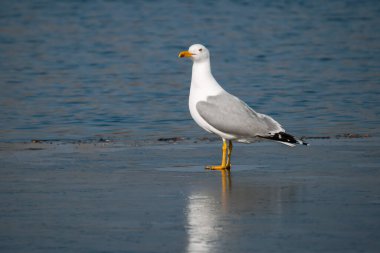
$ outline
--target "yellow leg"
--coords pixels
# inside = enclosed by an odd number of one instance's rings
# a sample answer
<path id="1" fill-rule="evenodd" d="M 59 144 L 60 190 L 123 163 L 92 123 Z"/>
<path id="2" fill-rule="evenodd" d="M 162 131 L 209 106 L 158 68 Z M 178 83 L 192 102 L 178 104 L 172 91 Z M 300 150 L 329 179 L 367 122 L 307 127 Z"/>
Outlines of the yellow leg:
<path id="1" fill-rule="evenodd" d="M 230 169 L 230 167 L 227 163 L 226 161 L 227 155 L 227 144 L 226 140 L 223 139 L 222 154 L 222 158 L 221 165 L 207 166 L 206 165 L 206 169 L 215 170 L 221 170 Z"/>
<path id="2" fill-rule="evenodd" d="M 231 157 L 233 146 L 232 142 L 233 141 L 229 140 L 228 151 L 228 155 L 227 162 L 226 164 L 229 169 L 231 166 Z"/>

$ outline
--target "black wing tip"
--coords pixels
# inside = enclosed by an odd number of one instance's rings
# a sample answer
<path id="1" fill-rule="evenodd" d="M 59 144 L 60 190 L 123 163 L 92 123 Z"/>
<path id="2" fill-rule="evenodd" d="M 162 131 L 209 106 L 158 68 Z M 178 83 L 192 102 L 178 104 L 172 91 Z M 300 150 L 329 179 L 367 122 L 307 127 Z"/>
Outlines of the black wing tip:
<path id="1" fill-rule="evenodd" d="M 284 132 L 278 132 L 271 136 L 270 139 L 277 141 L 279 141 L 289 143 L 296 144 L 300 142 L 297 140 L 291 135 Z"/>
<path id="2" fill-rule="evenodd" d="M 306 146 L 310 145 L 302 140 L 297 139 L 293 136 L 284 132 L 279 132 L 274 134 L 273 134 L 269 136 L 260 136 L 260 137 L 272 140 L 277 141 L 284 143 L 297 144 L 301 144 Z"/>

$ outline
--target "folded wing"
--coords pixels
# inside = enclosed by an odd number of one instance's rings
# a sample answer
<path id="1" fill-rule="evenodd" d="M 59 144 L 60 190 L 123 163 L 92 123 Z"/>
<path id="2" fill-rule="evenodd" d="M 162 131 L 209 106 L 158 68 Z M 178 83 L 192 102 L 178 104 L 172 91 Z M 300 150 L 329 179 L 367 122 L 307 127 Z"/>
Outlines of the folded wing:
<path id="1" fill-rule="evenodd" d="M 239 138 L 250 138 L 266 136 L 271 136 L 276 133 L 285 131 L 280 124 L 270 117 L 256 112 L 245 103 L 236 97 L 226 92 L 215 96 L 211 96 L 207 98 L 207 101 L 199 101 L 196 106 L 198 112 L 204 120 L 219 131 L 233 135 Z"/>

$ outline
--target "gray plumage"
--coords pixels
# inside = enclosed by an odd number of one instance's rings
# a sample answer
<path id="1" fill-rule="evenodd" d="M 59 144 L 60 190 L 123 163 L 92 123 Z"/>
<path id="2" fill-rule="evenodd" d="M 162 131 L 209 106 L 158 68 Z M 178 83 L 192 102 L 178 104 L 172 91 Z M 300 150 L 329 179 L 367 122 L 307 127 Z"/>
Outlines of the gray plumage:
<path id="1" fill-rule="evenodd" d="M 196 104 L 196 108 L 198 112 L 204 120 L 216 129 L 222 132 L 236 136 L 239 139 L 248 139 L 256 137 L 271 136 L 278 132 L 284 131 L 280 124 L 267 115 L 261 114 L 256 112 L 245 103 L 236 97 L 226 92 L 215 96 L 211 96 L 207 97 L 207 101 L 201 101 Z"/>

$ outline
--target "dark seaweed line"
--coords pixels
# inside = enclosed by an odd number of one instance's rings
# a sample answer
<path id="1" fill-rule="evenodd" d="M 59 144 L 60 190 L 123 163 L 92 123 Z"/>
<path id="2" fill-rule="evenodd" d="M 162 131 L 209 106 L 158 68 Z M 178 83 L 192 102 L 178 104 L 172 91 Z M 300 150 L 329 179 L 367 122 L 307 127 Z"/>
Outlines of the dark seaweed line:
<path id="1" fill-rule="evenodd" d="M 67 139 L 32 139 L 29 143 L 40 144 L 97 144 L 118 143 L 125 144 L 133 146 L 140 146 L 166 143 L 166 144 L 189 143 L 195 143 L 214 142 L 219 141 L 219 137 L 201 137 L 196 139 L 187 137 L 177 136 L 172 137 L 161 137 L 157 139 L 143 140 L 120 140 L 109 138 L 83 139 L 85 140 Z M 373 137 L 368 134 L 348 133 L 344 133 L 331 136 L 302 136 L 301 139 L 304 140 L 310 140 L 317 139 L 321 140 L 326 139 L 353 139 L 368 138 Z"/>

